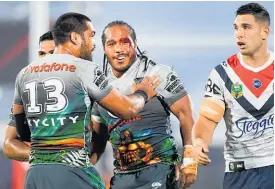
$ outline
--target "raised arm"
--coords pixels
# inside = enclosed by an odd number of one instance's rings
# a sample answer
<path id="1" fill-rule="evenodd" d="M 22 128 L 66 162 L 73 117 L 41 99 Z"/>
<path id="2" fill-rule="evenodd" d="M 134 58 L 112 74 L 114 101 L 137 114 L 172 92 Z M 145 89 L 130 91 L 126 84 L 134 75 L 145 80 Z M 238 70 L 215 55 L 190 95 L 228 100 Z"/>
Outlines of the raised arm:
<path id="1" fill-rule="evenodd" d="M 145 103 L 157 94 L 154 90 L 159 86 L 160 82 L 156 75 L 151 77 L 145 77 L 140 84 L 135 85 L 133 84 L 134 90 L 134 94 L 129 96 L 124 95 L 117 90 L 118 89 L 113 89 L 108 80 L 103 73 L 100 68 L 96 65 L 90 63 L 83 67 L 81 66 L 78 72 L 78 75 L 81 80 L 84 89 L 86 89 L 88 94 L 91 99 L 93 99 L 109 111 L 122 119 L 128 119 L 138 114 L 143 108 Z"/>
<path id="2" fill-rule="evenodd" d="M 152 77 L 145 77 L 140 84 L 137 85 L 134 94 L 128 96 L 121 94 L 118 90 L 114 89 L 109 93 L 106 97 L 99 101 L 99 104 L 122 119 L 128 119 L 135 116 L 136 115 L 143 109 L 145 103 L 157 94 L 155 90 L 161 82 L 159 80 L 155 81 L 157 79 L 157 75 Z"/>

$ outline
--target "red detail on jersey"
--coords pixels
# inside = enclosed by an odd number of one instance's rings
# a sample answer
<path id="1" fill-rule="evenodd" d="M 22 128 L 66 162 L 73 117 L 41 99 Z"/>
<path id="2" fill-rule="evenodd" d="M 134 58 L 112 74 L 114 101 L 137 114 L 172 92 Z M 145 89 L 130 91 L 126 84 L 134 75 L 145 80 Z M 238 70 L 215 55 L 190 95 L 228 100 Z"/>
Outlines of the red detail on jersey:
<path id="1" fill-rule="evenodd" d="M 44 63 L 43 65 L 35 66 L 31 66 L 30 71 L 31 73 L 36 72 L 44 72 L 61 71 L 66 71 L 75 72 L 76 68 L 76 66 L 75 65 L 71 65 L 64 63 L 54 63 L 50 64 Z"/>
<path id="2" fill-rule="evenodd" d="M 23 74 L 26 74 L 28 71 L 28 66 L 27 66 L 24 71 Z"/>
<path id="3" fill-rule="evenodd" d="M 227 59 L 228 63 L 238 76 L 248 89 L 249 89 L 258 99 L 272 81 L 274 77 L 274 59 L 273 62 L 269 66 L 262 70 L 258 72 L 256 72 L 249 70 L 242 65 L 241 65 L 237 55 L 234 55 Z M 257 80 L 261 82 L 261 83 L 260 87 L 256 88 L 254 82 Z"/>
<path id="4" fill-rule="evenodd" d="M 132 118 L 124 120 L 118 122 L 113 125 L 109 125 L 108 128 L 108 132 L 109 132 L 114 128 L 118 126 L 122 126 L 121 125 L 130 123 L 135 121 L 142 120 L 142 116 L 137 116 Z"/>

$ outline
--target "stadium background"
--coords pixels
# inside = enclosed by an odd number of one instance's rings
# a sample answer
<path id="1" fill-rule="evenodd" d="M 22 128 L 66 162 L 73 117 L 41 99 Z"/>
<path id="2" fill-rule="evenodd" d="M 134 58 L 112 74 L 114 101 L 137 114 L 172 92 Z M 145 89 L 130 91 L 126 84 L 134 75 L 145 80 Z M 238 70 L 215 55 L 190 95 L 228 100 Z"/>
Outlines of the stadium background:
<path id="1" fill-rule="evenodd" d="M 86 14 L 91 18 L 97 31 L 96 38 L 97 49 L 94 54 L 95 63 L 101 64 L 103 53 L 100 36 L 105 25 L 114 20 L 123 20 L 129 23 L 136 30 L 139 47 L 147 52 L 150 57 L 157 62 L 169 65 L 174 67 L 187 88 L 193 101 L 196 113 L 203 95 L 204 84 L 211 69 L 230 55 L 237 52 L 233 32 L 234 13 L 239 6 L 248 2 L 238 2 L 233 2 L 54 2 L 44 3 L 45 16 L 41 19 L 46 21 L 35 26 L 46 32 L 46 22 L 52 24 L 61 14 L 70 11 L 74 11 Z M 0 39 L 1 43 L 0 48 L 0 149 L 0 189 L 22 189 L 24 173 L 29 163 L 18 163 L 7 159 L 1 150 L 13 95 L 15 77 L 20 69 L 28 63 L 30 59 L 34 58 L 38 44 L 38 38 L 30 32 L 30 20 L 37 17 L 33 7 L 44 2 L 0 2 Z M 190 189 L 221 189 L 224 169 L 223 152 L 223 145 L 225 128 L 222 122 L 215 131 L 213 144 L 211 148 L 210 155 L 212 162 L 209 167 L 200 167 L 197 181 Z M 107 182 L 112 174 L 112 153 L 110 145 L 96 168 Z M 271 16 L 271 35 L 269 41 L 269 48 L 274 52 L 274 2 L 261 2 L 268 10 Z M 180 139 L 177 120 L 172 116 L 173 134 L 180 145 Z M 29 49 L 32 39 L 37 46 Z"/>

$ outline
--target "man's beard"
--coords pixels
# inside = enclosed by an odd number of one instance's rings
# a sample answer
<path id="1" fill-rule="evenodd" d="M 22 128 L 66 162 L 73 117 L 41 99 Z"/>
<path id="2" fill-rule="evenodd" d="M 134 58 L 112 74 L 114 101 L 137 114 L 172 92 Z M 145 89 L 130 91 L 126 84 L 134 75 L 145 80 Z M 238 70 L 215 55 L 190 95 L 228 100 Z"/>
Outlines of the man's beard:
<path id="1" fill-rule="evenodd" d="M 95 46 L 93 46 L 90 54 L 89 55 L 87 60 L 92 61 L 93 61 L 94 56 L 93 55 L 94 49 L 95 51 Z"/>
<path id="2" fill-rule="evenodd" d="M 86 60 L 90 60 L 91 62 L 92 58 L 92 53 L 88 52 L 86 47 L 82 47 L 81 57 L 79 57 Z"/>
<path id="3" fill-rule="evenodd" d="M 80 52 L 81 57 L 80 58 L 91 61 L 93 60 L 92 54 L 93 50 L 92 48 L 92 51 L 88 51 L 89 48 L 87 46 L 85 42 L 84 40 L 84 42 L 81 46 L 81 54 Z"/>

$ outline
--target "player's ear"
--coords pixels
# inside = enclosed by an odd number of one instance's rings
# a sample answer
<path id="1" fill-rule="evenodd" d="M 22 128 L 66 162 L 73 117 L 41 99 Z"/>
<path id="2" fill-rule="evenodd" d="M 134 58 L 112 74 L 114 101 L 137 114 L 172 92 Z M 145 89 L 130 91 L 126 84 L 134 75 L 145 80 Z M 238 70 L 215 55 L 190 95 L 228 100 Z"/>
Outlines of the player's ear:
<path id="1" fill-rule="evenodd" d="M 263 40 L 266 40 L 268 38 L 270 31 L 269 27 L 264 25 L 262 28 L 261 35 Z"/>
<path id="2" fill-rule="evenodd" d="M 75 32 L 71 32 L 70 37 L 70 41 L 75 45 L 76 45 L 80 44 L 82 39 L 80 35 L 79 34 Z"/>

